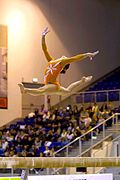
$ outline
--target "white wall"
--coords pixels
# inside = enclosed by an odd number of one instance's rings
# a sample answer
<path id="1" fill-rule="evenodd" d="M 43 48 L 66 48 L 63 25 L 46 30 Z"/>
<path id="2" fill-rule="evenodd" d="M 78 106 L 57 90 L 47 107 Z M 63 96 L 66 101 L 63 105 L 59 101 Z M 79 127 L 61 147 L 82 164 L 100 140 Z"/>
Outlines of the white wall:
<path id="1" fill-rule="evenodd" d="M 0 123 L 1 125 L 17 117 L 21 116 L 21 95 L 17 83 L 21 82 L 22 78 L 26 81 L 31 81 L 33 77 L 38 77 L 39 81 L 43 83 L 43 74 L 46 63 L 44 56 L 42 52 L 40 43 L 42 30 L 47 26 L 49 27 L 51 31 L 47 38 L 47 42 L 49 50 L 56 59 L 62 55 L 71 56 L 80 52 L 93 51 L 99 49 L 100 53 L 95 59 L 95 61 L 91 62 L 87 60 L 82 62 L 72 64 L 69 70 L 66 74 L 61 76 L 61 83 L 65 86 L 76 80 L 78 80 L 84 75 L 93 75 L 94 77 L 93 81 L 120 65 L 119 56 L 120 56 L 119 49 L 119 33 L 120 29 L 119 20 L 120 14 L 118 1 L 108 1 L 105 4 L 104 1 L 74 0 L 67 0 L 63 1 L 55 0 L 46 0 L 42 1 L 38 0 L 0 0 L 0 24 L 8 25 L 8 96 L 8 110 L 0 110 Z"/>
<path id="2" fill-rule="evenodd" d="M 45 28 L 47 24 L 50 28 L 52 32 L 51 33 L 52 39 L 58 43 L 56 43 L 58 48 L 59 49 L 64 48 L 61 43 L 59 39 L 52 28 L 50 27 L 49 23 L 40 9 L 34 2 L 35 1 L 23 0 L 1 0 L 0 3 L 0 24 L 3 24 L 8 25 L 8 108 L 7 110 L 1 109 L 0 112 L 0 124 L 2 125 L 8 121 L 12 120 L 17 117 L 21 117 L 21 94 L 18 85 L 16 84 L 22 82 L 22 78 L 24 78 L 24 81 L 32 81 L 33 76 L 34 77 L 38 77 L 39 81 L 43 83 L 43 75 L 44 69 L 46 62 L 43 54 L 41 48 L 41 33 L 44 28 Z M 49 41 L 49 37 L 48 40 L 48 44 L 50 44 Z"/>

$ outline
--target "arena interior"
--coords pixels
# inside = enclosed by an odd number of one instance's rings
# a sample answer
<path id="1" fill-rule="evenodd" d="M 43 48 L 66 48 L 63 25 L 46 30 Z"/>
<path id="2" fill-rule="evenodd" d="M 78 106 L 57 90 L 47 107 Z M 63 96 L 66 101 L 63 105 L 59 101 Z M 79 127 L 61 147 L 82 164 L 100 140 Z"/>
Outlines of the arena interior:
<path id="1" fill-rule="evenodd" d="M 120 16 L 120 0 L 66 0 L 62 1 L 58 0 L 0 0 L 0 180 L 15 179 L 27 180 L 52 179 L 57 180 L 61 179 L 76 180 L 98 180 L 102 179 L 113 180 L 120 180 L 120 86 L 120 37 L 119 39 L 120 26 L 119 22 Z M 18 84 L 22 83 L 25 89 L 37 90 L 44 88 L 44 80 L 48 75 L 49 71 L 52 74 L 58 65 L 62 62 L 61 59 L 65 61 L 68 57 L 70 63 L 59 75 L 57 79 L 60 84 L 59 86 L 53 78 L 47 85 L 51 87 L 53 79 L 57 90 L 51 94 L 47 91 L 44 95 L 38 94 L 24 93 L 29 91 L 20 91 Z M 64 95 L 57 94 L 58 88 L 62 86 L 65 89 L 75 82 L 79 82 L 81 79 L 82 83 L 73 91 Z M 53 67 L 49 63 L 55 60 L 59 63 Z M 77 58 L 83 56 L 83 60 L 73 61 Z M 82 81 L 87 77 L 93 77 L 88 81 Z M 45 72 L 46 64 L 49 64 L 48 68 Z M 45 39 L 46 44 L 42 45 Z M 97 52 L 94 57 L 94 52 Z"/>

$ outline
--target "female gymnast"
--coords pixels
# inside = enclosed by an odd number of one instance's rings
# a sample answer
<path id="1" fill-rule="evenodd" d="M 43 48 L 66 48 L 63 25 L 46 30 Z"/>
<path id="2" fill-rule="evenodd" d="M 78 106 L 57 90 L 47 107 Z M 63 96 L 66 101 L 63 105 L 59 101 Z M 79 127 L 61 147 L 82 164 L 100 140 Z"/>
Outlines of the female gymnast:
<path id="1" fill-rule="evenodd" d="M 44 77 L 44 86 L 36 89 L 26 88 L 24 88 L 23 84 L 18 84 L 20 87 L 22 93 L 27 93 L 33 95 L 40 95 L 49 94 L 49 95 L 53 94 L 64 95 L 68 94 L 72 94 L 78 91 L 81 85 L 85 83 L 90 81 L 92 78 L 92 76 L 84 77 L 82 77 L 82 79 L 73 83 L 66 88 L 61 86 L 59 82 L 57 80 L 58 75 L 61 73 L 65 73 L 66 71 L 69 67 L 70 63 L 80 61 L 88 57 L 89 57 L 91 61 L 92 59 L 95 55 L 99 53 L 99 51 L 97 51 L 93 53 L 78 54 L 78 55 L 72 57 L 68 57 L 62 56 L 62 57 L 58 59 L 54 59 L 49 53 L 46 45 L 45 38 L 49 31 L 49 29 L 47 28 L 43 31 L 42 36 L 42 48 L 46 58 L 48 62 L 47 66 L 45 70 Z"/>

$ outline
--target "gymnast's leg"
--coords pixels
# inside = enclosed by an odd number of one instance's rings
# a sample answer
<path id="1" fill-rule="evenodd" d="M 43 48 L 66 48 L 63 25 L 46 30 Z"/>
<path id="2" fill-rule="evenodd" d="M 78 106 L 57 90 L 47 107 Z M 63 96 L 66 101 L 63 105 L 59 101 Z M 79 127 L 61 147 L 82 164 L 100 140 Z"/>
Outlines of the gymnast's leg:
<path id="1" fill-rule="evenodd" d="M 67 89 L 68 91 L 77 92 L 79 89 L 82 84 L 83 86 L 83 84 L 88 82 L 91 81 L 92 77 L 93 76 L 90 76 L 86 77 L 82 77 L 82 79 L 71 84 L 67 87 Z"/>
<path id="2" fill-rule="evenodd" d="M 100 51 L 95 51 L 97 52 L 89 53 L 79 54 L 75 56 L 69 58 L 65 57 L 65 59 L 63 55 L 63 58 L 60 59 L 62 59 L 61 64 L 63 67 L 67 64 L 71 64 L 70 63 L 79 61 L 83 60 L 88 57 L 89 57 L 91 61 L 95 55 L 96 56 L 99 52 Z"/>
<path id="3" fill-rule="evenodd" d="M 56 94 L 63 95 L 63 96 L 68 94 L 72 94 L 78 91 L 79 91 L 80 87 L 80 86 L 85 85 L 83 84 L 89 82 L 92 78 L 92 76 L 87 76 L 89 77 L 82 77 L 82 79 L 73 83 L 66 88 L 61 86 L 60 86 L 58 91 L 56 91 Z"/>
<path id="4" fill-rule="evenodd" d="M 80 80 L 73 83 L 66 88 L 61 86 L 58 86 L 54 84 L 48 84 L 40 88 L 36 89 L 28 88 L 24 88 L 23 84 L 18 84 L 20 88 L 21 92 L 21 93 L 25 93 L 30 94 L 35 96 L 36 95 L 54 94 L 59 95 L 64 95 L 62 96 L 69 94 L 74 93 L 78 91 L 80 87 L 81 86 L 85 83 L 89 82 L 92 78 L 92 76 L 87 76 L 89 77 L 84 77 Z"/>
<path id="5" fill-rule="evenodd" d="M 49 84 L 42 86 L 44 87 L 33 89 L 35 88 L 24 88 L 23 84 L 21 83 L 19 84 L 18 84 L 20 88 L 21 92 L 21 93 L 25 93 L 33 95 L 38 95 L 51 94 L 49 93 L 56 92 L 58 90 L 58 86 L 54 84 Z"/>

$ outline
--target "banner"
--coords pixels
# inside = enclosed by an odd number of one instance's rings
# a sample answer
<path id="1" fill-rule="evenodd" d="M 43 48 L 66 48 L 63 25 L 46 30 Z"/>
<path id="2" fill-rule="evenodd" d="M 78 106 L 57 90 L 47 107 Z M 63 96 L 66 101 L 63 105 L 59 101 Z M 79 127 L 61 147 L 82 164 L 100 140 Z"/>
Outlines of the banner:
<path id="1" fill-rule="evenodd" d="M 113 180 L 113 175 L 111 174 L 82 174 L 78 175 L 54 175 L 38 176 L 28 176 L 28 180 Z"/>
<path id="2" fill-rule="evenodd" d="M 7 26 L 1 25 L 0 26 L 0 108 L 4 108 L 5 110 L 7 107 L 7 103 L 8 105 L 7 101 L 8 97 L 7 99 L 7 78 L 8 80 L 7 73 L 7 59 L 8 43 L 8 39 Z"/>

